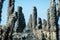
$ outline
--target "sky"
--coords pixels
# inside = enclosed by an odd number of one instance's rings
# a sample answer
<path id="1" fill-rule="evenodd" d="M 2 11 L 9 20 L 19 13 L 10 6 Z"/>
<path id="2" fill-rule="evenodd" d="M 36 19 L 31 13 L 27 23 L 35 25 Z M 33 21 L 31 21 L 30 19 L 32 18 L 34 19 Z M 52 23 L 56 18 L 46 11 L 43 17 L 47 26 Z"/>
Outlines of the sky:
<path id="1" fill-rule="evenodd" d="M 46 19 L 47 21 L 47 10 L 50 6 L 50 0 L 15 0 L 15 11 L 17 11 L 18 6 L 22 6 L 24 15 L 25 17 L 26 23 L 28 23 L 29 17 L 31 13 L 32 15 L 32 11 L 34 10 L 32 10 L 35 5 L 37 9 L 37 13 L 38 17 L 40 17 L 42 19 Z M 2 14 L 2 18 L 1 25 L 6 25 L 7 20 L 7 16 L 8 12 L 7 14 L 8 4 L 8 0 L 5 0 L 4 5 L 3 3 L 3 7 L 2 11 L 3 9 Z M 60 19 L 59 17 L 59 22 L 58 22 L 60 25 Z M 57 1 L 58 0 L 56 0 L 56 1 Z"/>

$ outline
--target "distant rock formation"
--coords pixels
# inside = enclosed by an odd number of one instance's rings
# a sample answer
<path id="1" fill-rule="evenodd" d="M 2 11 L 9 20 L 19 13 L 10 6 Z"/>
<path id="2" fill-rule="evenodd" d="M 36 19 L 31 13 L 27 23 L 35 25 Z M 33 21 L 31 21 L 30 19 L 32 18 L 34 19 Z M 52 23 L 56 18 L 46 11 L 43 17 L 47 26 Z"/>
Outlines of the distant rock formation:
<path id="1" fill-rule="evenodd" d="M 47 29 L 47 22 L 44 18 L 42 21 L 42 29 L 45 30 Z"/>
<path id="2" fill-rule="evenodd" d="M 13 15 L 14 10 L 14 6 L 15 0 L 9 0 L 8 5 L 8 13 L 7 17 L 8 15 L 7 22 L 9 19 L 9 17 L 12 13 Z"/>
<path id="3" fill-rule="evenodd" d="M 40 17 L 38 19 L 37 29 L 42 29 L 42 21 Z"/>
<path id="4" fill-rule="evenodd" d="M 17 23 L 16 28 L 17 26 L 16 32 L 18 33 L 21 32 L 19 33 L 23 32 L 26 26 L 26 24 L 23 12 L 22 11 L 22 7 L 18 7 L 18 16 Z"/>
<path id="5" fill-rule="evenodd" d="M 30 16 L 27 26 L 28 30 L 32 31 L 32 14 L 30 14 Z"/>
<path id="6" fill-rule="evenodd" d="M 55 38 L 51 38 L 51 40 L 57 40 L 57 34 L 56 33 L 58 32 L 56 30 L 57 30 L 57 27 L 59 27 L 57 26 L 57 19 L 56 20 L 57 16 L 56 16 L 56 3 L 55 0 L 51 0 L 51 2 L 50 2 L 50 25 L 52 26 L 50 27 L 50 32 L 54 32 L 55 33 Z M 52 35 L 52 34 L 51 34 Z M 51 37 L 52 37 L 52 36 Z"/>
<path id="7" fill-rule="evenodd" d="M 58 0 L 58 18 L 60 15 L 60 0 Z"/>
<path id="8" fill-rule="evenodd" d="M 17 19 L 17 12 L 16 12 L 12 14 L 11 13 L 10 18 L 6 26 L 5 38 L 7 40 L 11 39 L 10 38 L 10 36 L 12 36 L 14 25 L 15 27 L 15 23 Z"/>
<path id="9" fill-rule="evenodd" d="M 8 16 L 6 26 L 5 36 L 4 40 L 12 40 L 12 35 L 14 26 L 17 19 L 17 12 L 14 13 L 14 4 L 15 0 L 9 0 L 8 5 Z"/>
<path id="10" fill-rule="evenodd" d="M 32 23 L 34 30 L 36 28 L 37 24 L 37 8 L 35 7 L 33 7 L 32 19 Z"/>
<path id="11" fill-rule="evenodd" d="M 59 24 L 58 24 L 58 21 L 60 16 L 60 0 L 58 0 L 58 7 L 56 8 L 56 3 L 55 0 L 50 0 L 50 7 L 48 8 L 48 10 L 47 10 L 47 20 L 46 19 L 43 19 L 39 17 L 37 21 L 37 17 L 38 17 L 37 15 L 37 8 L 34 5 L 32 14 L 30 16 L 26 27 L 26 26 L 25 18 L 23 12 L 22 12 L 22 7 L 20 6 L 18 8 L 17 12 L 14 12 L 14 3 L 15 3 L 15 0 L 9 0 L 9 4 L 8 4 L 8 18 L 7 18 L 7 22 L 6 25 L 4 29 L 6 30 L 2 32 L 1 36 L 2 36 L 2 38 L 0 38 L 0 39 L 2 39 L 2 40 L 60 40 L 59 38 L 60 36 L 59 36 L 60 35 L 59 32 L 60 32 Z M 58 8 L 58 10 L 57 9 Z M 0 11 L 2 11 L 0 10 Z M 1 12 L 0 12 L 1 13 Z"/>

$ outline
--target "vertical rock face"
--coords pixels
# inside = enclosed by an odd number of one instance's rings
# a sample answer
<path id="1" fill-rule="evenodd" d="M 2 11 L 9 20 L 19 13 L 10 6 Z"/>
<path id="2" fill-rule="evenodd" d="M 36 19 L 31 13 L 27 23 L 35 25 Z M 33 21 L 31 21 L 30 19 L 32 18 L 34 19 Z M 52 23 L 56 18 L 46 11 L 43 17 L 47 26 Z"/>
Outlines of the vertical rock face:
<path id="1" fill-rule="evenodd" d="M 47 25 L 49 33 L 49 38 L 47 39 L 51 40 L 51 36 L 50 33 L 51 35 L 50 28 L 51 28 L 50 21 L 50 9 L 48 9 L 47 12 Z"/>
<path id="2" fill-rule="evenodd" d="M 46 40 L 46 38 L 43 32 L 42 33 L 42 40 Z"/>
<path id="3" fill-rule="evenodd" d="M 12 23 L 10 24 L 12 24 L 11 29 L 12 33 L 15 26 L 16 20 L 17 22 L 17 18 L 18 16 L 16 11 L 15 13 L 13 13 L 11 17 L 14 19 L 12 19 Z M 14 17 L 12 17 L 12 16 L 13 16 Z M 10 19 L 11 21 L 11 18 Z"/>
<path id="4" fill-rule="evenodd" d="M 60 0 L 58 0 L 58 11 L 57 22 L 57 24 L 59 20 L 60 14 Z M 60 40 L 60 38 L 58 38 L 59 36 L 59 29 L 58 31 L 59 27 L 57 27 L 57 40 Z M 58 25 L 59 25 L 60 24 L 58 24 Z"/>
<path id="5" fill-rule="evenodd" d="M 58 27 L 57 22 L 56 10 L 56 4 L 55 0 L 51 0 L 51 1 L 50 5 L 51 3 L 50 8 L 50 22 L 51 26 L 50 31 L 55 33 L 56 35 L 55 36 L 55 40 L 57 40 L 58 40 L 57 31 L 58 30 L 57 27 Z M 52 34 L 53 34 L 52 32 L 51 37 L 53 37 Z M 54 40 L 53 38 L 50 39 Z M 57 38 L 57 39 L 56 39 L 56 38 Z"/>
<path id="6" fill-rule="evenodd" d="M 38 29 L 42 29 L 42 22 L 41 18 L 38 18 L 38 24 L 37 25 Z"/>
<path id="7" fill-rule="evenodd" d="M 3 4 L 4 0 L 0 0 L 0 23 L 1 21 L 1 16 Z"/>
<path id="8" fill-rule="evenodd" d="M 37 8 L 35 7 L 33 7 L 33 12 L 32 16 L 33 28 L 36 28 L 37 22 Z"/>
<path id="9" fill-rule="evenodd" d="M 50 21 L 50 9 L 48 9 L 47 14 L 47 23 L 48 31 L 50 31 L 50 26 L 51 28 Z"/>
<path id="10" fill-rule="evenodd" d="M 50 21 L 51 27 L 51 31 L 56 31 L 56 5 L 55 0 L 53 0 L 51 1 L 50 12 Z"/>
<path id="11" fill-rule="evenodd" d="M 22 7 L 18 7 L 18 16 L 17 23 L 16 28 L 17 26 L 16 32 L 21 32 L 19 33 L 23 32 L 24 28 L 25 30 L 26 25 L 24 15 L 22 12 Z"/>
<path id="12" fill-rule="evenodd" d="M 47 24 L 47 22 L 44 18 L 42 21 L 42 29 L 45 30 L 46 30 Z"/>
<path id="13" fill-rule="evenodd" d="M 9 17 L 12 13 L 13 15 L 14 10 L 14 6 L 15 0 L 9 0 L 8 5 L 8 17 L 7 22 L 9 19 Z"/>
<path id="14" fill-rule="evenodd" d="M 58 18 L 60 15 L 60 0 L 58 0 Z"/>
<path id="15" fill-rule="evenodd" d="M 4 40 L 6 39 L 7 40 L 13 39 L 10 37 L 12 37 L 13 29 L 15 25 L 15 23 L 17 19 L 17 12 L 14 13 L 9 16 L 10 18 L 6 26 L 7 27 L 5 33 L 5 39 Z"/>
<path id="16" fill-rule="evenodd" d="M 6 26 L 7 28 L 5 32 L 5 36 L 4 40 L 6 39 L 7 40 L 12 40 L 12 37 L 13 29 L 15 25 L 15 23 L 17 19 L 17 12 L 13 13 L 14 11 L 14 0 L 9 0 L 8 9 L 8 14 L 7 25 Z"/>
<path id="17" fill-rule="evenodd" d="M 28 25 L 28 30 L 31 30 L 32 32 L 32 15 L 30 15 L 29 21 L 27 27 Z"/>
<path id="18" fill-rule="evenodd" d="M 5 34 L 3 39 L 6 40 L 13 40 L 11 39 L 16 40 L 26 40 L 24 39 L 29 40 L 59 40 L 58 35 L 59 37 L 58 33 L 59 35 L 58 30 L 58 19 L 60 15 L 60 0 L 58 2 L 58 16 L 55 14 L 57 14 L 56 9 L 56 5 L 55 0 L 51 0 L 50 4 L 50 8 L 48 9 L 47 16 L 47 22 L 44 18 L 43 20 L 40 18 L 38 18 L 38 25 L 37 22 L 37 8 L 35 7 L 33 7 L 33 14 L 30 15 L 29 21 L 27 27 L 28 25 L 28 29 L 29 30 L 25 31 L 24 30 L 26 26 L 24 15 L 22 11 L 22 7 L 19 6 L 18 8 L 18 12 L 13 13 L 14 11 L 14 6 L 15 0 L 9 0 L 8 9 L 8 21 L 6 27 L 7 27 L 4 33 Z M 0 0 L 0 14 L 2 12 L 2 8 L 3 0 Z M 37 30 L 34 29 L 38 28 L 37 29 Z M 0 17 L 1 18 L 1 14 Z M 0 19 L 0 20 L 1 20 L 2 19 Z M 15 28 L 15 29 L 14 30 L 14 28 Z M 39 29 L 41 30 L 38 30 Z M 42 31 L 42 29 L 43 29 L 43 30 Z M 2 33 L 3 35 L 3 32 Z"/>

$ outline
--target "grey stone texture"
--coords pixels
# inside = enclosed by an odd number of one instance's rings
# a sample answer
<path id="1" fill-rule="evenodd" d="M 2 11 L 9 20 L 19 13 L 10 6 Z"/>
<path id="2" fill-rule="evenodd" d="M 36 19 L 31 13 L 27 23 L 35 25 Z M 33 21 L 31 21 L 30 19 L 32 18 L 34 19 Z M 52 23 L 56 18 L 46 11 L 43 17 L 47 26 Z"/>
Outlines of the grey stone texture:
<path id="1" fill-rule="evenodd" d="M 56 9 L 56 3 L 55 0 L 50 0 L 50 6 L 49 9 L 47 10 L 47 20 L 45 19 L 42 20 L 42 18 L 39 17 L 37 21 L 37 18 L 38 16 L 37 16 L 37 8 L 34 5 L 32 14 L 30 16 L 26 27 L 25 17 L 22 10 L 23 8 L 20 6 L 18 8 L 17 12 L 14 12 L 14 3 L 15 3 L 15 0 L 9 0 L 9 2 L 8 2 L 8 15 L 7 16 L 9 17 L 7 18 L 8 19 L 5 27 L 4 27 L 4 30 L 1 35 L 2 35 L 2 40 L 60 40 L 59 36 L 60 34 L 59 33 L 60 32 L 60 29 L 58 28 L 58 21 L 60 16 L 60 0 L 58 0 L 58 10 Z M 2 7 L 1 6 L 0 13 L 1 13 L 2 10 Z M 28 28 L 26 29 L 26 28 Z M 1 1 L 1 0 L 0 0 Z M 1 2 L 0 2 L 1 3 Z M 1 38 L 0 39 L 1 39 Z"/>
<path id="2" fill-rule="evenodd" d="M 46 30 L 47 26 L 47 22 L 44 18 L 42 21 L 42 29 L 45 30 Z"/>
<path id="3" fill-rule="evenodd" d="M 58 0 L 58 18 L 60 15 L 60 0 Z"/>
<path id="4" fill-rule="evenodd" d="M 60 12 L 60 0 L 58 0 L 58 14 L 57 19 L 59 22 Z M 58 28 L 59 30 L 57 30 L 57 34 L 58 34 L 57 36 L 59 37 L 58 40 L 60 40 L 60 38 L 59 34 L 60 35 L 60 25 Z"/>
<path id="5" fill-rule="evenodd" d="M 37 24 L 37 8 L 35 7 L 33 7 L 32 19 L 32 23 L 34 30 L 36 28 Z"/>
<path id="6" fill-rule="evenodd" d="M 57 30 L 58 25 L 57 27 L 57 21 L 56 10 L 56 4 L 55 0 L 51 0 L 50 7 L 50 23 L 51 25 L 50 32 L 56 32 L 55 33 L 56 34 L 55 37 L 56 35 L 55 39 L 51 38 L 51 40 L 58 40 L 57 33 L 58 28 Z M 52 35 L 51 37 L 53 37 Z M 53 33 L 52 33 L 52 34 L 53 34 Z"/>
<path id="7" fill-rule="evenodd" d="M 27 26 L 28 30 L 32 31 L 32 14 L 30 14 L 30 16 Z"/>
<path id="8" fill-rule="evenodd" d="M 54 0 L 51 1 L 50 12 L 50 21 L 51 27 L 51 31 L 56 31 L 56 4 Z"/>
<path id="9" fill-rule="evenodd" d="M 26 24 L 23 12 L 22 11 L 22 7 L 18 7 L 18 16 L 17 23 L 16 28 L 17 26 L 16 32 L 21 32 L 19 33 L 23 32 L 26 26 Z"/>
<path id="10" fill-rule="evenodd" d="M 15 0 L 9 0 L 8 3 L 8 15 L 7 22 L 9 19 L 9 17 L 12 13 L 13 15 L 14 10 L 14 6 Z"/>
<path id="11" fill-rule="evenodd" d="M 49 33 L 49 36 L 48 40 L 51 40 L 50 29 L 51 28 L 50 21 L 50 9 L 48 9 L 47 12 L 47 25 Z"/>
<path id="12" fill-rule="evenodd" d="M 15 23 L 17 19 L 17 12 L 16 12 L 12 14 L 8 17 L 10 18 L 7 24 L 6 25 L 5 37 L 6 40 L 12 39 L 9 37 L 12 36 L 14 25 L 15 27 Z"/>
<path id="13" fill-rule="evenodd" d="M 49 30 L 51 26 L 50 23 L 50 9 L 48 9 L 47 12 L 47 23 L 48 31 L 51 31 Z"/>

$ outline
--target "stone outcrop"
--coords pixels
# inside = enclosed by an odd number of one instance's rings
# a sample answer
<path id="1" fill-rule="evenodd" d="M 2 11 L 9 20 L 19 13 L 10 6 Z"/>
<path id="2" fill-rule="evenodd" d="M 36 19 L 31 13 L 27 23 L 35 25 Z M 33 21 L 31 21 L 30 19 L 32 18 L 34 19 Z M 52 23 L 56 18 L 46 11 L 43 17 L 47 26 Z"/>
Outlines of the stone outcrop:
<path id="1" fill-rule="evenodd" d="M 57 19 L 56 14 L 56 4 L 55 0 L 51 0 L 50 7 L 50 23 L 51 27 L 50 28 L 50 32 L 55 32 L 53 33 L 51 34 L 51 39 L 52 40 L 57 40 L 57 33 L 56 35 L 57 31 L 56 31 L 58 26 L 57 25 L 57 21 L 56 17 Z M 54 36 L 52 34 L 54 34 L 55 33 L 55 38 L 52 38 Z"/>
<path id="2" fill-rule="evenodd" d="M 37 22 L 37 8 L 35 7 L 33 7 L 32 19 L 32 23 L 34 30 L 36 28 Z"/>
<path id="3" fill-rule="evenodd" d="M 17 19 L 17 12 L 14 13 L 14 4 L 15 0 L 7 0 L 9 1 L 8 4 L 8 16 L 6 26 L 6 28 L 4 40 L 12 40 L 12 37 L 13 29 L 15 25 L 15 23 Z"/>
<path id="4" fill-rule="evenodd" d="M 47 21 L 48 31 L 51 31 L 49 30 L 51 26 L 50 23 L 50 9 L 48 9 L 47 12 Z"/>
<path id="5" fill-rule="evenodd" d="M 58 18 L 60 15 L 60 0 L 58 0 Z"/>
<path id="6" fill-rule="evenodd" d="M 2 35 L 1 33 L 2 38 L 0 38 L 0 39 L 5 40 L 60 40 L 59 37 L 59 31 L 60 29 L 58 27 L 58 22 L 60 15 L 60 0 L 58 0 L 58 6 L 56 9 L 56 4 L 55 0 L 50 0 L 50 6 L 48 10 L 47 11 L 47 20 L 45 19 L 41 20 L 43 19 L 39 17 L 37 21 L 37 8 L 35 7 L 33 7 L 33 13 L 30 15 L 27 26 L 26 25 L 26 24 L 23 12 L 22 13 L 22 8 L 23 7 L 19 6 L 17 12 L 14 12 L 14 6 L 15 0 L 9 0 L 8 9 L 8 19 L 5 27 L 3 31 L 2 29 Z M 58 7 L 58 11 L 57 9 Z M 0 10 L 1 10 L 1 9 L 0 8 Z M 27 28 L 28 28 L 28 29 L 27 30 Z"/>
<path id="7" fill-rule="evenodd" d="M 51 28 L 50 21 L 50 9 L 48 9 L 47 12 L 47 25 L 49 33 L 49 35 L 48 40 L 51 40 L 50 29 Z"/>
<path id="8" fill-rule="evenodd" d="M 31 14 L 27 25 L 28 29 L 28 30 L 32 31 L 32 14 Z"/>
<path id="9" fill-rule="evenodd" d="M 15 0 L 9 0 L 8 5 L 8 15 L 7 22 L 9 19 L 9 17 L 12 13 L 13 15 L 14 10 L 14 6 Z"/>
<path id="10" fill-rule="evenodd" d="M 60 0 L 58 0 L 58 11 L 57 22 L 59 21 L 60 13 Z M 58 26 L 57 29 L 57 36 L 58 38 L 56 39 L 60 40 L 59 36 L 59 32 L 60 32 L 58 29 L 60 28 Z M 59 24 L 58 23 L 58 25 L 59 25 Z"/>
<path id="11" fill-rule="evenodd" d="M 26 26 L 24 15 L 22 11 L 22 7 L 18 7 L 18 14 L 17 25 L 16 24 L 17 29 L 16 27 L 16 32 L 21 32 L 19 33 L 23 32 Z"/>
<path id="12" fill-rule="evenodd" d="M 47 26 L 47 22 L 44 18 L 42 21 L 42 29 L 45 30 L 46 30 Z"/>
<path id="13" fill-rule="evenodd" d="M 37 30 L 38 29 L 42 29 L 42 22 L 41 18 L 38 18 Z"/>
<path id="14" fill-rule="evenodd" d="M 56 31 L 56 4 L 54 0 L 51 0 L 50 12 L 50 21 L 51 27 L 51 31 L 54 30 L 52 31 Z M 52 30 L 52 28 L 53 28 L 53 29 Z"/>
<path id="15" fill-rule="evenodd" d="M 9 40 L 10 38 L 10 36 L 12 36 L 14 25 L 15 27 L 15 23 L 17 19 L 17 12 L 16 12 L 12 14 L 11 13 L 10 18 L 6 26 L 5 37 L 6 40 Z"/>

